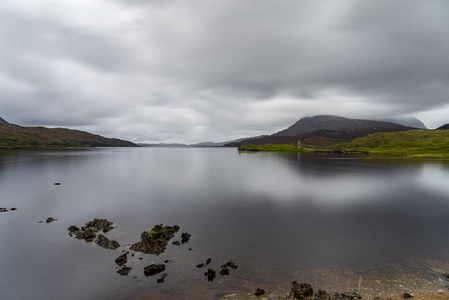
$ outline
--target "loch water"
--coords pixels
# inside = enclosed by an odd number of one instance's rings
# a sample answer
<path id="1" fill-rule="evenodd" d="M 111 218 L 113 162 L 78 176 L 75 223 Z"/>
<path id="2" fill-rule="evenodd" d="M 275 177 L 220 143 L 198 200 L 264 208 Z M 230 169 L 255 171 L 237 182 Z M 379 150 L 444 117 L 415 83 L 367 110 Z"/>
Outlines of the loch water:
<path id="1" fill-rule="evenodd" d="M 0 207 L 18 209 L 0 213 L 0 299 L 217 299 L 236 293 L 239 299 L 249 298 L 259 286 L 276 296 L 286 293 L 292 280 L 310 283 L 316 289 L 320 288 L 329 291 L 359 290 L 364 298 L 439 290 L 447 292 L 449 283 L 442 273 L 449 271 L 449 162 L 396 159 L 375 159 L 362 156 L 334 156 L 326 154 L 242 153 L 233 148 L 100 148 L 81 150 L 27 151 L 0 151 Z M 133 268 L 128 276 L 119 276 L 114 260 L 133 243 L 139 241 L 142 231 L 150 231 L 155 224 L 178 225 L 182 227 L 173 240 L 180 240 L 181 231 L 192 234 L 190 242 L 179 246 L 169 243 L 166 251 L 159 256 L 134 252 L 126 265 Z M 122 246 L 115 250 L 107 250 L 95 244 L 69 237 L 68 226 L 80 226 L 95 218 L 106 218 L 114 222 L 115 229 L 105 234 L 108 238 L 117 240 Z M 145 276 L 143 270 L 146 265 L 165 262 L 167 277 L 164 283 L 156 283 L 158 276 Z M 219 275 L 220 266 L 231 259 L 239 266 L 227 276 Z M 214 281 L 208 281 L 204 273 L 209 266 L 218 272 Z M 210 257 L 213 261 L 202 269 L 195 267 Z M 50 223 L 44 222 L 49 216 L 58 220 Z"/>

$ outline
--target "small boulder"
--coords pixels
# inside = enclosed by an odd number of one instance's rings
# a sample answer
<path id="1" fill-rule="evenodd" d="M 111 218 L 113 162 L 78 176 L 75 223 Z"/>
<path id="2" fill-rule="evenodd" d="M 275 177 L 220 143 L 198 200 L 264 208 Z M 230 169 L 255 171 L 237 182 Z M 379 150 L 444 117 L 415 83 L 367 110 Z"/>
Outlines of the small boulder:
<path id="1" fill-rule="evenodd" d="M 213 281 L 213 280 L 216 276 L 216 272 L 212 269 L 208 268 L 210 269 L 206 270 L 208 271 L 204 273 L 205 277 L 206 275 L 208 279 L 208 281 Z"/>
<path id="2" fill-rule="evenodd" d="M 87 242 L 91 242 L 95 239 L 96 235 L 95 230 L 94 232 L 93 228 L 90 227 L 88 228 L 84 231 L 84 238 Z"/>
<path id="3" fill-rule="evenodd" d="M 229 275 L 229 270 L 227 265 L 222 265 L 219 274 L 223 276 L 224 275 Z"/>
<path id="4" fill-rule="evenodd" d="M 119 256 L 115 261 L 115 263 L 119 265 L 120 266 L 125 265 L 123 264 L 127 263 L 127 253 L 124 254 Z"/>
<path id="5" fill-rule="evenodd" d="M 238 265 L 237 265 L 231 260 L 227 262 L 226 265 L 231 268 L 233 269 L 237 269 L 238 267 Z"/>
<path id="6" fill-rule="evenodd" d="M 57 219 L 55 219 L 51 217 L 49 217 L 48 219 L 47 217 L 46 223 L 50 223 L 56 220 Z"/>
<path id="7" fill-rule="evenodd" d="M 263 295 L 265 292 L 265 290 L 264 289 L 256 288 L 255 293 L 253 293 L 257 296 Z"/>
<path id="8" fill-rule="evenodd" d="M 402 298 L 407 299 L 414 297 L 408 293 L 404 293 L 402 296 Z"/>
<path id="9" fill-rule="evenodd" d="M 212 260 L 213 259 L 209 258 L 206 260 L 206 265 L 210 264 Z"/>
<path id="10" fill-rule="evenodd" d="M 18 209 L 14 207 L 9 210 L 14 211 Z"/>
<path id="11" fill-rule="evenodd" d="M 181 242 L 177 241 L 172 242 L 173 245 L 179 245 L 177 246 L 181 245 Z"/>
<path id="12" fill-rule="evenodd" d="M 182 244 L 186 243 L 190 240 L 191 236 L 190 234 L 186 233 L 182 233 L 181 238 L 181 240 Z"/>
<path id="13" fill-rule="evenodd" d="M 165 279 L 168 275 L 167 273 L 163 273 L 159 279 L 157 279 L 157 283 L 163 283 Z"/>
<path id="14" fill-rule="evenodd" d="M 152 264 L 144 268 L 144 273 L 146 276 L 150 276 L 163 272 L 165 269 L 165 264 Z"/>
<path id="15" fill-rule="evenodd" d="M 200 268 L 201 268 L 205 266 L 204 263 L 200 263 L 202 264 L 199 264 L 195 267 Z"/>
<path id="16" fill-rule="evenodd" d="M 292 284 L 291 289 L 291 293 L 294 298 L 299 299 L 303 299 L 308 298 L 313 296 L 313 290 L 310 284 L 304 283 L 299 284 L 295 281 L 293 281 Z"/>
<path id="17" fill-rule="evenodd" d="M 70 232 L 79 231 L 80 230 L 77 226 L 73 225 L 68 228 L 68 229 Z"/>

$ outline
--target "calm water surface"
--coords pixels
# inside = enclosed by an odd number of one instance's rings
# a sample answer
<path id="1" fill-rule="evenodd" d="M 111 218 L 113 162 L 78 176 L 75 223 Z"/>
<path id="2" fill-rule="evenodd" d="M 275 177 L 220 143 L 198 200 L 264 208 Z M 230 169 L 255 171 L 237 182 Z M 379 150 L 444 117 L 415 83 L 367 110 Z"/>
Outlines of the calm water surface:
<path id="1" fill-rule="evenodd" d="M 362 292 L 366 297 L 442 289 L 447 291 L 448 281 L 439 274 L 449 271 L 449 163 L 432 161 L 380 160 L 339 156 L 267 153 L 239 153 L 236 149 L 192 148 L 179 149 L 153 148 L 112 148 L 71 151 L 0 151 L 0 207 L 15 207 L 19 210 L 0 213 L 0 293 L 2 299 L 213 299 L 236 293 L 241 298 L 248 297 L 257 286 L 280 295 L 287 291 L 291 281 L 308 282 L 316 288 L 342 292 L 356 288 L 362 279 Z M 129 247 L 124 245 L 139 241 L 141 232 L 161 223 L 180 226 L 182 232 L 193 234 L 190 242 L 181 246 L 169 245 L 166 252 L 158 256 L 135 253 L 127 265 L 133 268 L 129 276 L 119 276 L 114 259 Z M 80 226 L 96 217 L 110 219 L 118 227 L 105 236 L 119 241 L 122 246 L 116 250 L 106 250 L 94 244 L 69 237 L 67 228 L 71 225 Z M 143 268 L 151 263 L 162 263 L 167 259 L 168 276 L 163 284 L 156 284 L 157 277 L 144 277 Z M 211 267 L 217 271 L 217 279 L 208 283 L 203 270 L 195 267 L 204 261 L 212 257 Z M 218 275 L 221 265 L 231 259 L 240 266 L 228 276 Z M 47 217 L 58 218 L 54 223 L 45 224 Z"/>

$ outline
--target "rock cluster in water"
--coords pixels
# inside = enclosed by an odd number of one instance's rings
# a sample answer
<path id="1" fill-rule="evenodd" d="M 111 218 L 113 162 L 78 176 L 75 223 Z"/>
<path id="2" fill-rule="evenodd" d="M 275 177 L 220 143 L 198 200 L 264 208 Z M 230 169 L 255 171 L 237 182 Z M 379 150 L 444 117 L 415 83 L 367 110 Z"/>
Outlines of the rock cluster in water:
<path id="1" fill-rule="evenodd" d="M 14 211 L 18 209 L 14 207 L 9 209 L 7 208 L 0 208 L 0 212 L 3 212 Z"/>
<path id="2" fill-rule="evenodd" d="M 164 252 L 167 246 L 170 239 L 174 237 L 175 233 L 181 228 L 177 225 L 171 226 L 163 226 L 163 224 L 159 225 L 155 225 L 151 231 L 146 231 L 142 232 L 140 241 L 131 245 L 130 250 L 141 252 L 147 254 L 152 254 L 159 255 Z"/>
<path id="3" fill-rule="evenodd" d="M 293 280 L 291 287 L 290 293 L 286 296 L 277 299 L 284 300 L 293 300 L 297 299 L 302 300 L 358 300 L 363 298 L 357 293 L 355 292 L 342 293 L 338 293 L 330 294 L 324 290 L 319 289 L 318 291 L 314 291 L 311 285 L 306 283 L 300 283 L 300 284 Z M 256 293 L 263 291 L 263 290 L 258 288 L 256 291 L 255 295 L 258 296 Z"/>
<path id="4" fill-rule="evenodd" d="M 220 276 L 229 275 L 229 268 L 236 269 L 238 268 L 238 265 L 237 265 L 231 260 L 221 265 L 221 269 L 219 272 Z M 216 277 L 216 273 L 214 269 L 210 268 L 203 274 L 207 277 L 208 281 L 212 281 Z M 198 268 L 202 268 L 206 265 L 208 265 L 212 262 L 212 258 L 208 258 L 205 263 L 201 263 L 195 266 Z"/>
<path id="5" fill-rule="evenodd" d="M 101 219 L 95 218 L 95 219 L 86 223 L 85 226 L 82 226 L 81 229 L 74 225 L 73 225 L 68 228 L 69 232 L 69 236 L 73 236 L 78 239 L 83 239 L 88 242 L 92 242 L 93 241 L 100 246 L 104 248 L 111 249 L 116 249 L 121 246 L 117 241 L 109 239 L 101 233 L 97 235 L 99 231 L 106 233 L 113 229 L 113 222 L 109 221 L 106 219 Z"/>

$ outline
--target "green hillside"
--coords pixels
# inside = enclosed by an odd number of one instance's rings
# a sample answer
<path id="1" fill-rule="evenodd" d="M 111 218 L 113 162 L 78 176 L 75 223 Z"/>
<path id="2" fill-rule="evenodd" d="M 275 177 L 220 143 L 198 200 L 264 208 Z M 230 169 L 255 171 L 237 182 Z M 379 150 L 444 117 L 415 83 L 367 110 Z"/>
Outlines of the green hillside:
<path id="1" fill-rule="evenodd" d="M 412 158 L 440 158 L 449 159 L 449 130 L 412 130 L 386 133 L 377 133 L 368 135 L 364 137 L 357 138 L 345 145 L 346 151 L 359 151 L 370 152 L 371 155 L 392 156 Z"/>
<path id="2" fill-rule="evenodd" d="M 136 147 L 137 145 L 131 142 L 112 138 L 108 138 L 82 131 L 62 128 L 28 127 L 24 127 L 12 124 L 11 124 L 0 118 L 0 149 L 18 149 L 41 148 L 87 147 Z"/>

